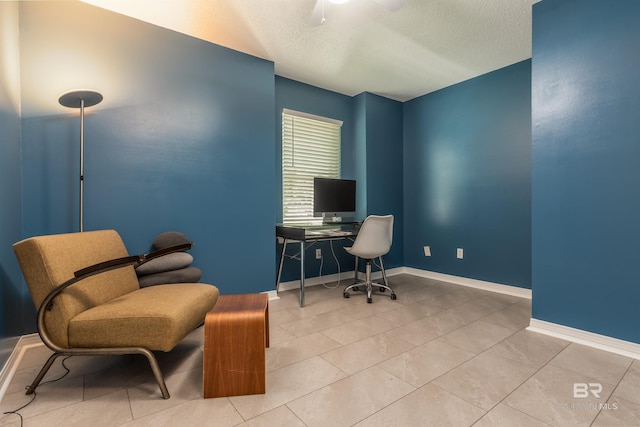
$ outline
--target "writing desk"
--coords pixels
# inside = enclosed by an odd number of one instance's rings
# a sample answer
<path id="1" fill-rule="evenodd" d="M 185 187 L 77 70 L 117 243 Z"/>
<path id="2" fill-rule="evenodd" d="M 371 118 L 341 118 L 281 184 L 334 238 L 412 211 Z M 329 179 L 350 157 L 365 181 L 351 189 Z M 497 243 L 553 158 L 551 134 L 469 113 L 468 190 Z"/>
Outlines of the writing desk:
<path id="1" fill-rule="evenodd" d="M 286 249 L 288 243 L 299 243 L 300 247 L 300 308 L 305 306 L 304 284 L 305 278 L 305 247 L 308 242 L 314 243 L 321 241 L 338 240 L 355 237 L 359 229 L 360 223 L 330 223 L 319 225 L 276 225 L 276 237 L 283 239 L 283 246 L 280 258 L 276 282 L 276 290 L 278 293 Z"/>

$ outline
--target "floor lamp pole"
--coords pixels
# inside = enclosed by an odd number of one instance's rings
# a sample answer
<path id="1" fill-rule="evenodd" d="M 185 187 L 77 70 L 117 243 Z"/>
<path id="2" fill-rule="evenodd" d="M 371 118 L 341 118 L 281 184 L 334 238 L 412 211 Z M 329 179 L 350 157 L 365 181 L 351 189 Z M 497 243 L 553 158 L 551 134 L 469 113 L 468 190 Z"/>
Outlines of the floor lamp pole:
<path id="1" fill-rule="evenodd" d="M 96 105 L 101 102 L 103 98 L 101 94 L 95 91 L 89 90 L 76 90 L 63 94 L 59 99 L 59 103 L 68 108 L 80 108 L 80 165 L 79 188 L 79 231 L 84 232 L 84 108 Z"/>
<path id="2" fill-rule="evenodd" d="M 79 188 L 79 231 L 82 232 L 84 231 L 83 227 L 84 219 L 84 171 L 84 114 L 85 102 L 82 98 L 80 101 L 80 165 Z"/>

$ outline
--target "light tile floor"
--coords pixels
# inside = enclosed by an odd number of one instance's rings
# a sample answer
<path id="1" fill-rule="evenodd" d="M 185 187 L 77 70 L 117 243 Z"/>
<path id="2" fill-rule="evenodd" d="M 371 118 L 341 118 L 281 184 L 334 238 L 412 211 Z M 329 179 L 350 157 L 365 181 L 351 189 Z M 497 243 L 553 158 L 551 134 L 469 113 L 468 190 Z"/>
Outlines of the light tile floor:
<path id="1" fill-rule="evenodd" d="M 297 291 L 280 292 L 281 299 L 270 301 L 270 347 L 267 351 L 267 394 L 213 399 L 202 399 L 202 328 L 195 331 L 172 352 L 158 355 L 172 398 L 163 401 L 145 359 L 136 356 L 72 357 L 65 362 L 71 372 L 61 380 L 38 387 L 36 400 L 21 411 L 25 426 L 238 426 L 534 426 L 640 426 L 640 361 L 526 331 L 531 311 L 531 301 L 408 275 L 400 275 L 389 278 L 399 298 L 395 301 L 378 295 L 370 305 L 361 294 L 342 299 L 342 286 L 333 289 L 319 286 L 306 289 L 307 307 L 299 308 Z M 1 412 L 15 409 L 30 401 L 24 391 L 50 353 L 45 347 L 29 348 L 0 405 Z M 592 384 L 591 391 L 602 389 L 598 397 L 574 398 L 574 383 Z M 45 380 L 55 379 L 65 372 L 59 358 Z M 20 426 L 17 415 L 2 415 L 1 426 Z"/>

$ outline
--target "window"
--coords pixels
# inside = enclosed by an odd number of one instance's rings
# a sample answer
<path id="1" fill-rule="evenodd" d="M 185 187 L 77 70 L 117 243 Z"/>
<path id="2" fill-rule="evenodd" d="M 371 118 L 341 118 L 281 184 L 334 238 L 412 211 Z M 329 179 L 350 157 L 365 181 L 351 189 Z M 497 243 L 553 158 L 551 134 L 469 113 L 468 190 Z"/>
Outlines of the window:
<path id="1" fill-rule="evenodd" d="M 282 117 L 282 160 L 283 222 L 287 224 L 314 223 L 321 223 L 322 219 L 313 216 L 313 177 L 340 178 L 341 172 L 341 121 L 312 115 L 295 111 L 284 109 Z"/>

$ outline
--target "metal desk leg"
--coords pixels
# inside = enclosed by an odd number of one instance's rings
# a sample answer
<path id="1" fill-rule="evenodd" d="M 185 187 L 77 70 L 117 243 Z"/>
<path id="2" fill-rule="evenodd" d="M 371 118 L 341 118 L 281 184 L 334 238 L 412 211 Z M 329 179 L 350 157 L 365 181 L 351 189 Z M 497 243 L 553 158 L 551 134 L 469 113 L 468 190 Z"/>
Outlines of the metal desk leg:
<path id="1" fill-rule="evenodd" d="M 300 285 L 300 307 L 305 307 L 305 291 L 304 287 L 305 271 L 305 254 L 304 256 L 305 250 L 305 242 L 301 240 L 300 245 L 300 270 L 301 274 Z"/>
<path id="2" fill-rule="evenodd" d="M 287 239 L 283 239 L 283 245 L 282 252 L 280 258 L 279 265 L 276 282 L 276 293 L 278 294 L 279 290 L 279 286 L 280 284 L 283 265 L 283 261 L 284 261 L 287 243 Z"/>

